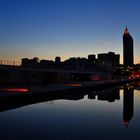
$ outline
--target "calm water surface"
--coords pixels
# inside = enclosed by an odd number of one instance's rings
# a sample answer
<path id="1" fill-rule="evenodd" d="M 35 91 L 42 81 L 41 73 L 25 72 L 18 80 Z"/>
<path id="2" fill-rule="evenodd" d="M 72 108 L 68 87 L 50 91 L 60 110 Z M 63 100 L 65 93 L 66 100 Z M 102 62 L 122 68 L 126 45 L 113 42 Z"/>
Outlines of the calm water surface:
<path id="1" fill-rule="evenodd" d="M 38 103 L 33 104 L 16 108 L 10 110 L 0 111 L 0 140 L 60 140 L 83 140 L 116 139 L 139 139 L 140 133 L 140 92 L 138 87 L 130 86 L 126 86 L 124 87 L 118 87 L 111 89 L 96 91 L 87 92 L 87 94 L 85 90 L 83 94 L 77 93 L 76 97 L 72 95 L 64 99 L 63 95 L 57 99 L 44 102 Z"/>

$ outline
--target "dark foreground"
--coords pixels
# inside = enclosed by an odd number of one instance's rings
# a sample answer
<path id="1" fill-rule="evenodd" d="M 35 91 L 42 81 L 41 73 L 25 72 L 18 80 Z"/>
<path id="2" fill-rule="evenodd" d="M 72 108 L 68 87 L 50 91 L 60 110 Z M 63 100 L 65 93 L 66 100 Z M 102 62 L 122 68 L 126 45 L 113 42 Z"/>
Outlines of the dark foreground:
<path id="1" fill-rule="evenodd" d="M 86 88 L 79 90 L 67 90 L 63 92 L 62 91 L 55 93 L 41 94 L 41 96 L 37 94 L 33 96 L 18 96 L 15 98 L 0 98 L 0 139 L 5 140 L 32 140 L 30 139 L 37 140 L 60 140 L 58 139 L 65 140 L 84 140 L 115 139 L 139 139 L 140 122 L 139 124 L 140 112 L 139 110 L 140 106 L 140 99 L 139 82 L 136 83 L 126 84 L 115 86 L 112 88 L 102 87 L 94 88 Z"/>

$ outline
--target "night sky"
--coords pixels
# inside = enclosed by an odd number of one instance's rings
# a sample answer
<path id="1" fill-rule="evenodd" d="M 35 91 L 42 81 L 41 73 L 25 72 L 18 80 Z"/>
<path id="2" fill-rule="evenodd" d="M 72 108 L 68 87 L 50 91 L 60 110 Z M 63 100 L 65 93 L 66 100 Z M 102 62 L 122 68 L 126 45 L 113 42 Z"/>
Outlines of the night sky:
<path id="1" fill-rule="evenodd" d="M 50 59 L 54 60 L 55 56 L 61 56 L 63 61 L 68 58 L 76 56 L 85 57 L 89 54 L 108 53 L 106 52 L 112 51 L 121 55 L 121 64 L 122 62 L 122 54 L 123 50 L 122 37 L 124 30 L 127 24 L 130 33 L 134 40 L 134 47 L 135 63 L 140 63 L 140 15 L 139 17 L 140 9 L 140 0 L 0 0 L 0 59 L 9 60 L 15 60 L 20 61 L 21 58 L 26 57 L 30 58 L 37 57 L 41 59 Z"/>

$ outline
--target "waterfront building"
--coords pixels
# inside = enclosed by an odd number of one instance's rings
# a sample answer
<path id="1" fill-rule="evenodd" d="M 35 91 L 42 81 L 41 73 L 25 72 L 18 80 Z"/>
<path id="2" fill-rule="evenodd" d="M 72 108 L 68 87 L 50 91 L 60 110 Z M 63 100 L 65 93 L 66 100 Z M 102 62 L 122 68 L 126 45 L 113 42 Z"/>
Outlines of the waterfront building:
<path id="1" fill-rule="evenodd" d="M 133 66 L 134 61 L 133 46 L 133 39 L 128 30 L 127 28 L 127 26 L 123 35 L 123 63 L 125 67 L 132 66 Z"/>

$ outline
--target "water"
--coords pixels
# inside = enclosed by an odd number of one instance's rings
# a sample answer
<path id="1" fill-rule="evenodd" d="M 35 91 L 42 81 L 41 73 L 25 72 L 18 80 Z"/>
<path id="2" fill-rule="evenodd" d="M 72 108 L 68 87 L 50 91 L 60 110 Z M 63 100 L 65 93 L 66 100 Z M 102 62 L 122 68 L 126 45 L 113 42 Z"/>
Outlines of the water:
<path id="1" fill-rule="evenodd" d="M 115 139 L 139 139 L 140 123 L 140 92 L 138 89 L 138 85 L 128 85 L 124 87 L 117 87 L 112 89 L 108 89 L 99 91 L 83 91 L 83 93 L 77 93 L 77 95 L 70 95 L 66 96 L 62 95 L 56 96 L 50 98 L 46 98 L 45 102 L 31 104 L 27 103 L 28 105 L 21 103 L 14 103 L 14 105 L 8 106 L 1 103 L 3 107 L 0 113 L 0 140 L 60 140 L 93 140 L 106 139 L 110 140 Z"/>

